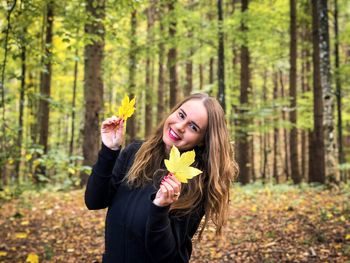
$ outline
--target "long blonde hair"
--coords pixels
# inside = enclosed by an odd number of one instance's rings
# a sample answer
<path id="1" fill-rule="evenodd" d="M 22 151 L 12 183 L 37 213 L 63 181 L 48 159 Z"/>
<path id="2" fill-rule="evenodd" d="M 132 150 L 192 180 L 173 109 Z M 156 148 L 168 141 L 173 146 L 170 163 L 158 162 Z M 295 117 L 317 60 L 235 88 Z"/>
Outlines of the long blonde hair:
<path id="1" fill-rule="evenodd" d="M 171 114 L 189 100 L 198 100 L 202 101 L 208 113 L 208 125 L 202 143 L 194 148 L 196 152 L 196 161 L 194 165 L 204 172 L 191 180 L 182 186 L 181 194 L 179 200 L 172 204 L 170 210 L 178 215 L 190 213 L 194 209 L 204 209 L 205 215 L 204 222 L 199 233 L 199 239 L 209 220 L 212 220 L 216 227 L 216 233 L 221 234 L 222 228 L 226 221 L 228 216 L 230 185 L 238 171 L 238 166 L 234 159 L 232 147 L 229 140 L 229 136 L 223 110 L 217 100 L 203 93 L 197 93 L 189 96 L 184 99 L 171 110 Z M 129 186 L 134 187 L 141 187 L 153 181 L 155 172 L 164 169 L 163 160 L 168 157 L 165 151 L 165 146 L 162 139 L 163 133 L 163 128 L 166 117 L 160 124 L 148 140 L 145 141 L 135 156 L 135 161 L 130 169 L 126 180 Z"/>

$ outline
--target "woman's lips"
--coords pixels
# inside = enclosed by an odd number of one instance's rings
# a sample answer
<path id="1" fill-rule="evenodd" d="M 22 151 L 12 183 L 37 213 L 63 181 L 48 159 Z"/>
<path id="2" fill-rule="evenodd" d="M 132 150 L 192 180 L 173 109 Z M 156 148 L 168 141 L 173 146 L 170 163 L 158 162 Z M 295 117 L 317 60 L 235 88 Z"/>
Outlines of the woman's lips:
<path id="1" fill-rule="evenodd" d="M 168 134 L 171 140 L 172 139 L 173 141 L 177 141 L 181 139 L 180 138 L 170 127 L 169 130 Z"/>

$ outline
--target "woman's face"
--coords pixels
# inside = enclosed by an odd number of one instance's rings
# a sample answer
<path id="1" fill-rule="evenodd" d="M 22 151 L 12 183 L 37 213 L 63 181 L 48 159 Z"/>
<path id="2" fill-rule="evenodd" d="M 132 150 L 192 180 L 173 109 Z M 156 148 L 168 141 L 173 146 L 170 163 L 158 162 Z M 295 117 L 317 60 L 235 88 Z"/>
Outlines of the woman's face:
<path id="1" fill-rule="evenodd" d="M 206 109 L 202 101 L 198 100 L 190 100 L 181 105 L 175 112 L 168 116 L 165 122 L 163 129 L 163 142 L 165 143 L 166 149 L 169 152 L 172 146 L 175 145 L 178 149 L 183 151 L 192 149 L 202 141 L 204 137 L 208 123 L 208 114 Z"/>

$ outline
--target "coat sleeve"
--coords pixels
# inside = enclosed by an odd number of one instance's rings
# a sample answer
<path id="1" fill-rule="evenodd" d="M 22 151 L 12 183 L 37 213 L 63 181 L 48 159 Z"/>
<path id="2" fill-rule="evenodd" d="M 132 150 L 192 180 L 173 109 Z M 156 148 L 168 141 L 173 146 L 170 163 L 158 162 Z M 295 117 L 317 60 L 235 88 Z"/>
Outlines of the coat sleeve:
<path id="1" fill-rule="evenodd" d="M 98 155 L 98 159 L 94 166 L 93 166 L 91 174 L 88 181 L 85 193 L 85 203 L 88 209 L 93 210 L 106 208 L 110 203 L 116 191 L 115 182 L 119 180 L 120 181 L 124 175 L 123 170 L 124 165 L 127 152 L 127 147 L 124 151 L 119 150 L 115 151 L 110 149 L 102 144 L 101 150 Z"/>
<path id="2" fill-rule="evenodd" d="M 154 262 L 189 262 L 192 251 L 192 239 L 198 228 L 204 214 L 203 210 L 198 209 L 184 216 L 169 215 L 169 207 L 159 207 L 153 204 L 153 201 L 150 208 L 150 213 L 146 227 L 146 248 L 151 257 Z"/>

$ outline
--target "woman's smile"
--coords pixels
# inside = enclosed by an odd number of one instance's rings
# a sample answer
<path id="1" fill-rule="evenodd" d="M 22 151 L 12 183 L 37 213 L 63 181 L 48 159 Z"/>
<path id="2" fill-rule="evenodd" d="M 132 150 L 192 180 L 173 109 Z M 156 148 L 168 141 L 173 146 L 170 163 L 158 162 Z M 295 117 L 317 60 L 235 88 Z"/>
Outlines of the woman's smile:
<path id="1" fill-rule="evenodd" d="M 177 135 L 177 133 L 171 128 L 169 128 L 169 130 L 168 134 L 171 140 L 172 139 L 174 141 L 178 141 L 182 139 Z"/>

